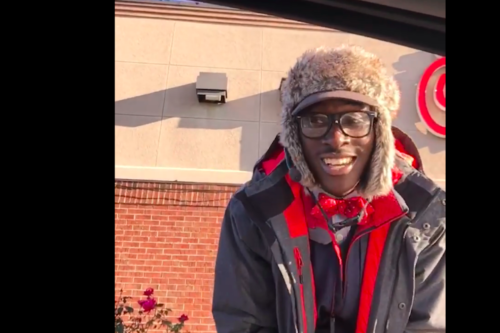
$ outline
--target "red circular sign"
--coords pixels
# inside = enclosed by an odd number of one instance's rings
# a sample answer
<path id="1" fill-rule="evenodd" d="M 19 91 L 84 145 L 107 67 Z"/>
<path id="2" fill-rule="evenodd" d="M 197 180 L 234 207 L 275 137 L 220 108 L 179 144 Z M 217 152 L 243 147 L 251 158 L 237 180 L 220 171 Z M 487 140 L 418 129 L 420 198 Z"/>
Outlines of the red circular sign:
<path id="1" fill-rule="evenodd" d="M 444 138 L 446 137 L 446 127 L 445 122 L 446 100 L 445 96 L 446 78 L 446 58 L 443 57 L 438 59 L 427 68 L 423 74 L 421 80 L 418 85 L 417 94 L 417 107 L 420 118 L 430 132 L 439 137 Z"/>

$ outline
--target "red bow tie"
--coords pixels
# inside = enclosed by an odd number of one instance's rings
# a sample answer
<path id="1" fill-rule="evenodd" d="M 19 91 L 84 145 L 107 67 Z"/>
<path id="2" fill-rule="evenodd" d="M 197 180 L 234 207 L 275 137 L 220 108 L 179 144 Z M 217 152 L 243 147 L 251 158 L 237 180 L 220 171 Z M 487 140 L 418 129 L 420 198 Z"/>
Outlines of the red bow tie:
<path id="1" fill-rule="evenodd" d="M 366 205 L 366 200 L 360 197 L 355 197 L 348 199 L 335 199 L 328 196 L 320 192 L 318 199 L 318 203 L 329 218 L 335 215 L 340 214 L 348 218 L 352 218 L 359 214 L 362 209 L 366 206 L 366 211 L 364 215 L 360 224 L 364 223 L 369 215 L 373 212 L 373 208 L 370 204 Z M 324 219 L 323 215 L 320 210 L 317 204 L 311 209 L 311 216 L 317 218 Z"/>

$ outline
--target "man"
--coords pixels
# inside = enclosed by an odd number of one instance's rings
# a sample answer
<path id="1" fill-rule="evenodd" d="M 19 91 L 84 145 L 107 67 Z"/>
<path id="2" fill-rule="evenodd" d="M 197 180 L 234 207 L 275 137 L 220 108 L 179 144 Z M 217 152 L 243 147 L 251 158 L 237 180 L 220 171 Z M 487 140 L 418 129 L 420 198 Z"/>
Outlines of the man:
<path id="1" fill-rule="evenodd" d="M 377 57 L 358 47 L 344 46 L 334 49 L 321 48 L 305 52 L 291 69 L 282 89 L 282 131 L 255 167 L 252 180 L 240 189 L 229 202 L 222 225 L 215 271 L 213 314 L 218 333 L 254 332 L 259 333 L 310 333 L 317 332 L 358 333 L 445 332 L 445 192 L 424 175 L 421 159 L 413 142 L 403 132 L 391 126 L 391 120 L 398 112 L 400 95 L 398 86 Z"/>

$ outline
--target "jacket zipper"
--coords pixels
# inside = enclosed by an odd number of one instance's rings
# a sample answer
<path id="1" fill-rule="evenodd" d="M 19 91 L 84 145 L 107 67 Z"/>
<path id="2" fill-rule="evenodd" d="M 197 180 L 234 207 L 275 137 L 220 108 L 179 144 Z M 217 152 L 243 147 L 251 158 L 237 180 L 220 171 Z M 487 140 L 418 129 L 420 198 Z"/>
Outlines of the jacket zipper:
<path id="1" fill-rule="evenodd" d="M 342 309 L 344 306 L 345 300 L 346 284 L 345 273 L 347 270 L 347 264 L 349 261 L 349 255 L 351 251 L 352 245 L 362 237 L 388 223 L 391 223 L 397 220 L 406 215 L 406 211 L 398 216 L 382 224 L 375 228 L 366 230 L 362 233 L 355 235 L 349 245 L 345 259 L 345 264 L 342 260 L 342 256 L 339 257 L 340 274 L 340 281 L 342 285 L 342 296 L 340 305 Z M 335 295 L 333 295 L 331 311 L 331 316 L 334 321 L 335 319 Z M 333 235 L 332 240 L 336 246 L 340 246 L 336 242 L 335 238 L 335 234 L 332 232 Z"/>
<path id="2" fill-rule="evenodd" d="M 302 310 L 299 314 L 303 319 L 303 333 L 307 333 L 307 319 L 305 313 L 305 304 L 303 286 L 303 277 L 302 272 L 303 262 L 302 257 L 300 251 L 298 247 L 294 247 L 293 251 L 296 262 L 297 270 L 298 270 L 299 284 L 300 291 L 301 297 L 301 304 Z"/>
<path id="3" fill-rule="evenodd" d="M 296 246 L 294 249 L 294 256 L 296 261 L 299 277 L 299 281 L 301 285 L 303 282 L 302 269 L 303 263 L 300 251 Z"/>
<path id="4" fill-rule="evenodd" d="M 363 232 L 357 235 L 355 235 L 351 242 L 350 242 L 345 259 L 345 262 L 342 266 L 342 258 L 340 258 L 341 266 L 340 264 L 341 271 L 342 295 L 341 307 L 345 306 L 344 305 L 345 299 L 346 285 L 345 272 L 347 271 L 347 267 L 349 259 L 350 252 L 354 243 L 360 239 L 362 237 L 375 230 L 388 223 L 391 223 L 397 220 L 406 215 L 407 212 L 403 212 L 403 213 L 392 219 L 374 228 L 366 230 Z M 332 311 L 333 313 L 333 308 Z"/>

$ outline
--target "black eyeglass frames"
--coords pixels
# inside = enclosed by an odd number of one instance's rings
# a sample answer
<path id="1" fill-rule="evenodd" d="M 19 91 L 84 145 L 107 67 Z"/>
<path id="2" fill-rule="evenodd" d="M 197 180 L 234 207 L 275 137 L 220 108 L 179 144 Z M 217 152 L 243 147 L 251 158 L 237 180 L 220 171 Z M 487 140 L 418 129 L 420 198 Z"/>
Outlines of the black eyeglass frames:
<path id="1" fill-rule="evenodd" d="M 334 124 L 338 125 L 344 135 L 354 138 L 361 138 L 370 134 L 374 119 L 377 118 L 377 112 L 371 111 L 349 111 L 345 112 L 332 114 L 310 113 L 295 117 L 299 121 L 301 132 L 305 137 L 313 139 L 319 139 L 324 137 L 331 129 Z"/>

